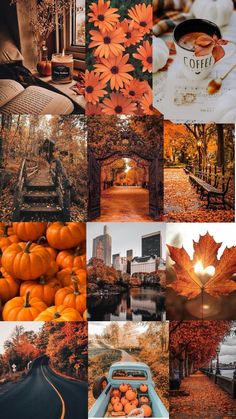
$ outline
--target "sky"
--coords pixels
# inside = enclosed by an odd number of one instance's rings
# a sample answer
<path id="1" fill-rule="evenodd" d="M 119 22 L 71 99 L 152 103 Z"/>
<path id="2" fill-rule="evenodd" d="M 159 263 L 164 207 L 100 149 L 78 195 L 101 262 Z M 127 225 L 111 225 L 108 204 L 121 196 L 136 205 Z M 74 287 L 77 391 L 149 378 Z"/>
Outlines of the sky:
<path id="1" fill-rule="evenodd" d="M 44 322 L 25 322 L 27 321 L 21 322 L 11 322 L 7 321 L 9 322 L 0 322 L 0 353 L 4 353 L 4 342 L 9 339 L 16 326 L 23 326 L 26 332 L 27 331 L 33 331 L 37 332 L 42 326 Z"/>
<path id="2" fill-rule="evenodd" d="M 89 335 L 92 334 L 90 335 L 94 334 L 101 335 L 106 327 L 112 323 L 109 321 L 104 321 L 100 322 L 98 321 L 88 322 L 89 331 Z M 135 329 L 140 333 L 146 329 L 147 328 L 146 324 L 145 326 L 140 325 L 142 324 L 137 324 Z M 125 322 L 121 321 L 120 322 L 116 322 L 116 325 L 117 323 L 119 327 L 123 327 L 123 326 Z M 132 323 L 134 326 L 136 322 L 132 322 Z"/>
<path id="3" fill-rule="evenodd" d="M 141 236 L 147 234 L 156 232 L 161 230 L 162 242 L 162 255 L 165 259 L 165 224 L 163 223 L 152 222 L 148 223 L 93 223 L 87 223 L 87 255 L 88 261 L 92 256 L 92 246 L 93 238 L 103 234 L 103 229 L 106 224 L 109 228 L 110 234 L 112 237 L 112 254 L 120 253 L 122 256 L 126 256 L 126 250 L 133 249 L 134 256 L 141 256 Z"/>
<path id="4" fill-rule="evenodd" d="M 166 234 L 166 238 L 167 244 L 173 244 L 178 247 L 184 246 L 184 247 L 191 257 L 193 256 L 193 247 L 192 240 L 199 241 L 199 235 L 205 235 L 208 231 L 211 236 L 213 236 L 216 242 L 224 242 L 218 252 L 218 257 L 221 256 L 226 246 L 230 247 L 236 245 L 236 225 L 231 223 L 190 223 L 168 223 L 167 228 Z"/>
<path id="5" fill-rule="evenodd" d="M 220 362 L 225 363 L 235 362 L 236 360 L 236 336 L 235 334 L 232 336 L 228 336 L 222 344 L 220 348 L 220 352 L 219 357 Z M 234 331 L 236 328 L 236 322 L 233 323 L 235 323 L 233 327 Z"/>

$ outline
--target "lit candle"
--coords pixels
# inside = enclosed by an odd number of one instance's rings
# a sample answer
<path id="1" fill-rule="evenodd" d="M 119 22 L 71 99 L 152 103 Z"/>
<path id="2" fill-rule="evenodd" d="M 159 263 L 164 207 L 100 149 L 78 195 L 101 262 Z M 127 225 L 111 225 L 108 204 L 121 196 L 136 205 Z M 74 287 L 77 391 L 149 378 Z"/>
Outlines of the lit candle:
<path id="1" fill-rule="evenodd" d="M 62 84 L 66 83 L 70 83 L 73 79 L 73 55 L 71 54 L 65 54 L 63 49 L 63 54 L 53 54 L 52 57 L 52 82 Z"/>

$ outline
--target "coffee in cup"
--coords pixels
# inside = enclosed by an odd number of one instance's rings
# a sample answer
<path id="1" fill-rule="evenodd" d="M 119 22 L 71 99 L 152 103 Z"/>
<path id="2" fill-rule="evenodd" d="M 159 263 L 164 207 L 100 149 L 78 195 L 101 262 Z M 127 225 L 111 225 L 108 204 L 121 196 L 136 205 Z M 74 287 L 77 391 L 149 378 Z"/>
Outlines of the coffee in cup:
<path id="1" fill-rule="evenodd" d="M 219 28 L 212 22 L 202 19 L 189 19 L 176 26 L 173 35 L 177 53 L 182 65 L 182 70 L 186 77 L 191 80 L 201 80 L 206 78 L 209 74 L 214 66 L 216 61 L 211 50 L 209 53 L 199 56 L 195 54 L 196 40 L 207 35 L 215 39 L 221 39 L 221 33 Z"/>

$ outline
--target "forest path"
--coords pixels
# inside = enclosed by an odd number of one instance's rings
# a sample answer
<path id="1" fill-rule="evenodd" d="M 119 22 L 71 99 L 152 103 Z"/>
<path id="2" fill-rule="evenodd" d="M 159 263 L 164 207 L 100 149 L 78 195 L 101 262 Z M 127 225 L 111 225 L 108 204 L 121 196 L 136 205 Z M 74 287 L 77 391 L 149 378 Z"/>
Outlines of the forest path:
<path id="1" fill-rule="evenodd" d="M 137 187 L 114 186 L 103 191 L 101 195 L 101 216 L 94 221 L 126 222 L 133 221 L 153 221 L 153 219 L 148 215 L 149 211 L 149 191 L 145 189 Z"/>
<path id="2" fill-rule="evenodd" d="M 39 164 L 39 169 L 37 173 L 33 176 L 32 177 L 29 183 L 29 185 L 37 185 L 41 186 L 46 185 L 44 186 L 53 185 L 52 175 L 51 174 L 50 169 L 50 165 L 45 160 L 41 160 Z"/>
<path id="3" fill-rule="evenodd" d="M 170 414 L 177 419 L 193 419 L 197 418 L 206 419 L 230 419 L 236 416 L 236 400 L 234 400 L 224 391 L 200 371 L 183 380 L 180 389 L 184 391 L 189 392 L 189 396 L 170 397 L 170 401 L 171 409 Z"/>
<path id="4" fill-rule="evenodd" d="M 13 217 L 14 221 L 69 221 L 70 215 L 64 209 L 63 192 L 59 187 L 59 183 L 58 179 L 54 179 L 51 170 L 50 164 L 44 159 L 39 159 L 38 164 L 38 171 L 27 176 L 24 180 L 22 191 L 18 192 L 20 200 L 19 200 Z"/>
<path id="5" fill-rule="evenodd" d="M 124 350 L 120 350 L 121 352 L 121 361 L 119 362 L 134 362 L 136 361 L 134 357 L 129 354 Z"/>
<path id="6" fill-rule="evenodd" d="M 211 209 L 206 209 L 206 201 L 201 201 L 195 189 L 191 185 L 189 181 L 189 176 L 184 172 L 183 168 L 164 169 L 164 205 L 165 221 L 172 222 L 234 222 L 234 212 L 231 208 L 226 210 L 220 209 L 215 210 Z"/>
<path id="7" fill-rule="evenodd" d="M 97 341 L 94 343 L 93 344 L 94 347 L 104 349 L 104 351 L 109 350 L 119 350 L 121 353 L 121 357 L 120 362 L 134 362 L 136 361 L 135 358 L 126 351 L 122 349 L 120 349 L 111 345 L 100 340 L 101 341 Z"/>

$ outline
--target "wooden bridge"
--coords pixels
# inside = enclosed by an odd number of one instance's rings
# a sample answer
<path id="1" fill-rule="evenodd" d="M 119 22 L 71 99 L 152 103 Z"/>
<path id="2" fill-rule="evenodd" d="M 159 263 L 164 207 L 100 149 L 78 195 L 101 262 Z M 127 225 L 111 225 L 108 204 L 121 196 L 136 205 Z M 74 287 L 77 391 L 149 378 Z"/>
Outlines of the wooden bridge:
<path id="1" fill-rule="evenodd" d="M 59 221 L 70 221 L 70 207 L 71 199 L 70 182 L 61 161 L 55 157 L 51 163 L 40 157 L 36 162 L 28 159 L 23 159 L 21 166 L 17 183 L 15 188 L 14 195 L 13 221 L 31 221 L 35 220 L 50 221 L 58 220 Z"/>

